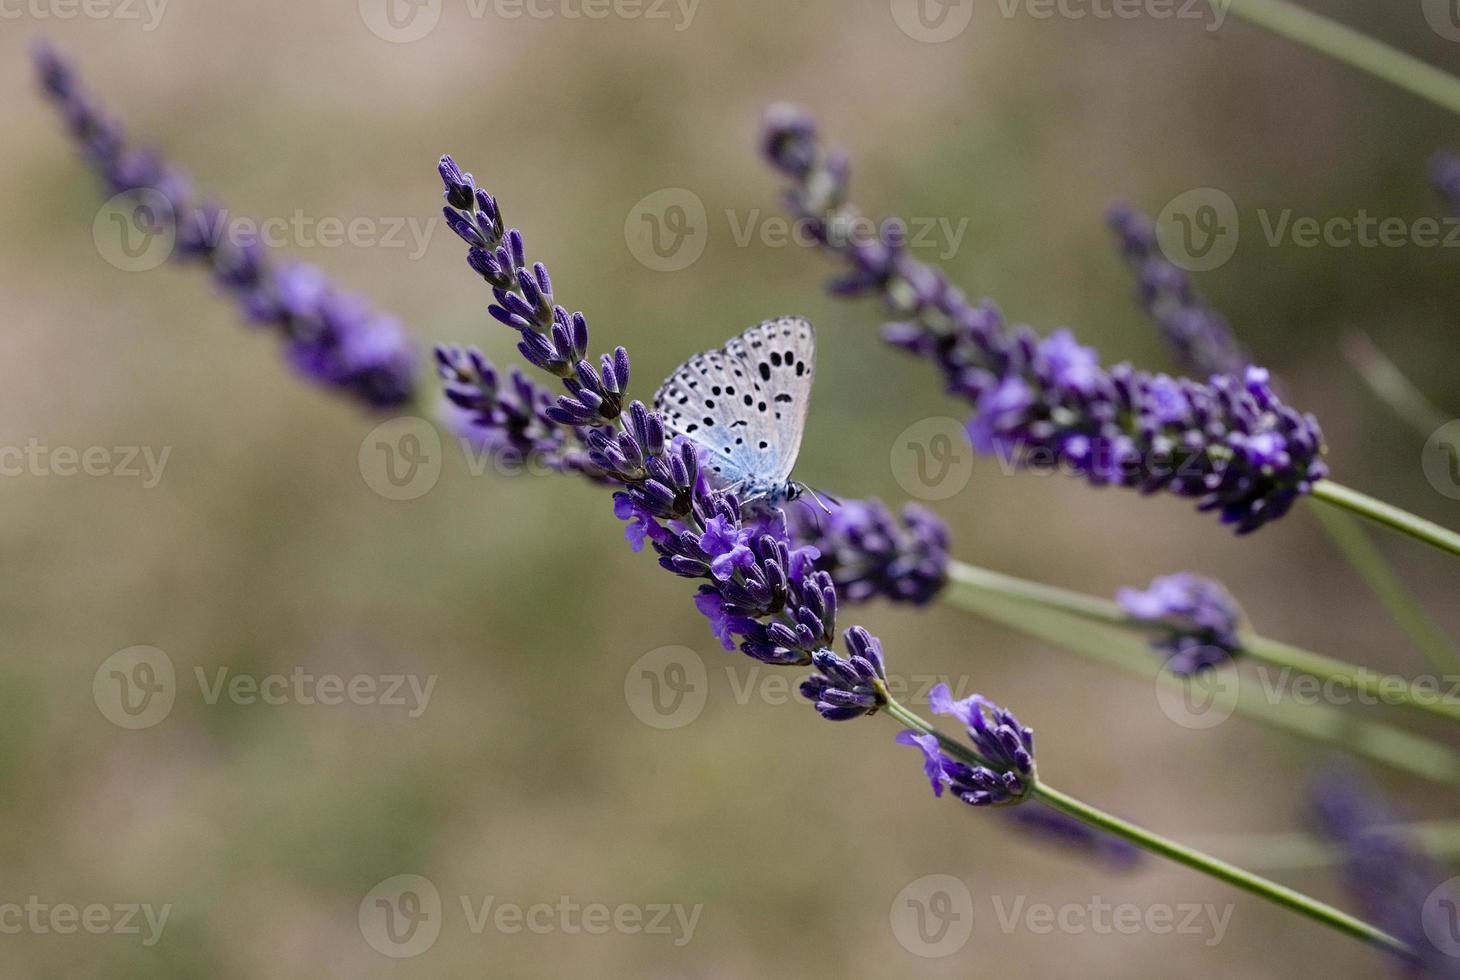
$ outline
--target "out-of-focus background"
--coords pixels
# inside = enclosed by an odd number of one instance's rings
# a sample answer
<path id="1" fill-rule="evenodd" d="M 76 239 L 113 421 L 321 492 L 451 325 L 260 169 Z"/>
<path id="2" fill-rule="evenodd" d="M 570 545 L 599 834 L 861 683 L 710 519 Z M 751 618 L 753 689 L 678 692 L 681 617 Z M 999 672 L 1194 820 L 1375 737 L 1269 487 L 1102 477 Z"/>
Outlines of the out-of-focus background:
<path id="1" fill-rule="evenodd" d="M 1068 324 L 1107 358 L 1170 369 L 1101 219 L 1115 199 L 1154 213 L 1193 187 L 1230 196 L 1243 223 L 1233 256 L 1196 280 L 1292 398 L 1323 421 L 1337 478 L 1455 526 L 1460 510 L 1423 477 L 1420 438 L 1371 397 L 1338 351 L 1344 332 L 1362 327 L 1439 403 L 1460 411 L 1455 365 L 1460 248 L 1301 246 L 1263 234 L 1280 216 L 1420 218 L 1444 213 L 1427 182 L 1429 154 L 1460 141 L 1455 118 L 1193 2 L 1115 19 L 1112 4 L 1072 5 L 1051 17 L 1019 0 L 918 8 L 898 0 L 829 4 L 551 0 L 284 3 L 34 1 L 4 7 L 0 267 L 0 446 L 104 451 L 117 471 L 129 446 L 166 458 L 159 476 L 65 476 L 45 462 L 0 479 L 0 905 L 0 962 L 7 977 L 952 977 L 998 969 L 1033 977 L 1235 976 L 1381 976 L 1387 966 L 1341 936 L 1160 861 L 1121 876 L 1011 832 L 1001 817 L 931 798 L 915 757 L 882 719 L 832 726 L 786 694 L 786 675 L 719 650 L 679 581 L 627 548 L 604 493 L 569 478 L 478 473 L 448 441 L 431 491 L 404 502 L 377 494 L 368 475 L 374 418 L 291 377 L 271 336 L 247 329 L 197 268 L 123 272 L 92 238 L 102 196 L 32 83 L 26 44 L 44 35 L 75 59 L 91 92 L 237 214 L 284 221 L 288 249 L 402 318 L 418 342 L 473 342 L 502 364 L 517 356 L 440 215 L 436 157 L 449 150 L 493 192 L 554 276 L 559 301 L 588 313 L 596 346 L 627 345 L 642 398 L 681 360 L 768 316 L 801 311 L 819 326 L 819 378 L 798 475 L 843 496 L 911 499 L 897 446 L 909 425 L 966 411 L 942 395 L 930 369 L 880 344 L 876 305 L 827 298 L 823 257 L 783 238 L 776 181 L 757 156 L 758 116 L 774 100 L 797 100 L 853 155 L 855 196 L 866 210 L 946 223 L 918 253 L 1041 332 Z M 901 675 L 948 678 L 1010 706 L 1039 733 L 1041 773 L 1065 789 L 1184 840 L 1292 830 L 1324 750 L 1236 718 L 1204 731 L 1172 723 L 1149 686 L 938 605 L 920 611 L 876 605 L 842 614 L 877 631 Z M 1099 594 L 1185 568 L 1223 578 L 1264 633 L 1410 675 L 1427 668 L 1319 530 L 1308 507 L 1244 540 L 1179 499 L 1150 499 L 976 461 L 935 509 L 952 524 L 959 559 Z M 1224 932 L 1041 925 L 1028 906 L 1085 909 L 1100 903 L 1231 909 Z M 1460 70 L 1460 43 L 1429 25 L 1418 2 L 1379 6 L 1352 1 L 1317 6 L 1442 66 Z M 1438 618 L 1457 631 L 1455 567 L 1405 541 L 1376 539 Z M 957 878 L 973 907 L 947 943 L 909 941 L 909 896 L 933 916 L 931 874 Z M 1457 793 L 1416 779 L 1382 777 L 1408 815 L 1445 816 Z M 173 701 L 140 718 L 102 709 L 123 679 L 167 686 Z M 687 233 L 686 251 L 646 258 L 642 236 L 655 215 Z M 688 685 L 690 706 L 657 721 L 644 688 L 656 668 L 664 700 Z M 377 690 L 332 706 L 311 699 L 324 676 Z M 1353 907 L 1327 872 L 1291 872 L 1283 880 Z M 92 906 L 96 933 L 52 929 L 54 908 Z M 140 645 L 173 679 L 107 658 Z M 367 219 L 351 244 L 330 244 L 327 220 Z M 593 935 L 579 908 L 599 903 L 621 918 Z M 1354 718 L 1406 720 L 1355 706 Z"/>

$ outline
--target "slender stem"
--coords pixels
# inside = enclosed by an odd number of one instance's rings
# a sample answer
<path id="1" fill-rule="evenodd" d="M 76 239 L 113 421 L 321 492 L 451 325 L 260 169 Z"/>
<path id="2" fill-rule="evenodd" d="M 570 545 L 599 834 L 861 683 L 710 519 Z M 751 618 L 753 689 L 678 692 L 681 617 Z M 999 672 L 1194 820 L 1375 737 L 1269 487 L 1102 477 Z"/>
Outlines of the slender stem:
<path id="1" fill-rule="evenodd" d="M 1364 34 L 1284 0 L 1210 0 L 1214 10 L 1223 15 L 1229 13 L 1389 83 L 1453 112 L 1460 113 L 1460 79 Z"/>
<path id="2" fill-rule="evenodd" d="M 1422 439 L 1428 439 L 1433 432 L 1449 421 L 1449 417 L 1424 394 L 1393 361 L 1376 346 L 1367 334 L 1359 330 L 1352 330 L 1343 338 L 1342 349 L 1345 356 L 1375 394 L 1381 400 Z"/>
<path id="3" fill-rule="evenodd" d="M 1204 836 L 1200 841 L 1201 849 L 1225 854 L 1244 866 L 1269 871 L 1296 871 L 1326 868 L 1344 862 L 1350 856 L 1345 849 L 1301 832 L 1288 833 Z M 1460 820 L 1450 819 L 1383 825 L 1370 828 L 1370 833 L 1397 841 L 1410 842 L 1427 855 L 1444 859 L 1460 856 Z"/>
<path id="4" fill-rule="evenodd" d="M 1337 930 L 1406 958 L 1414 956 L 1408 946 L 1378 928 L 1311 897 L 1128 822 L 1050 787 L 1036 777 L 1031 792 L 1032 797 L 1082 822 L 1125 840 L 1141 848 L 1223 881 Z M 988 767 L 988 763 L 968 746 L 943 734 L 928 722 L 893 699 L 889 699 L 885 712 L 907 728 L 936 736 L 946 753 L 971 765 Z"/>
<path id="5" fill-rule="evenodd" d="M 1233 712 L 1237 715 L 1299 737 L 1361 757 L 1383 767 L 1440 783 L 1460 785 L 1460 755 L 1446 746 L 1383 724 L 1357 718 L 1354 713 L 1326 705 L 1278 702 L 1268 697 L 1258 684 L 1240 684 Z M 1168 672 L 1159 672 L 1157 661 L 1143 642 L 1126 631 L 1008 594 L 996 586 L 951 583 L 944 591 L 942 600 L 984 619 L 1133 676 L 1148 684 L 1158 684 L 1181 695 L 1183 683 Z"/>
<path id="6" fill-rule="evenodd" d="M 1460 556 L 1460 535 L 1436 523 L 1327 479 L 1314 483 L 1311 493 L 1314 498 L 1324 503 L 1351 511 L 1372 521 L 1408 535 L 1454 555 Z"/>
<path id="7" fill-rule="evenodd" d="M 1065 814 L 1161 856 L 1213 877 L 1363 941 L 1405 958 L 1412 958 L 1414 954 L 1408 945 L 1372 925 L 1307 895 L 1209 855 L 1156 834 L 1072 797 L 1040 781 L 1036 781 L 1033 797 Z"/>
<path id="8" fill-rule="evenodd" d="M 1437 683 L 1433 690 L 1395 675 L 1381 673 L 1243 630 L 1238 634 L 1243 654 L 1250 659 L 1336 683 L 1378 702 L 1400 705 L 1439 716 L 1451 721 L 1460 721 L 1460 703 L 1441 692 Z M 1094 621 L 1142 631 L 1160 629 L 1159 625 L 1129 617 L 1120 606 L 1109 600 L 1017 578 L 952 560 L 949 564 L 950 587 L 963 586 L 985 589 Z"/>
<path id="9" fill-rule="evenodd" d="M 1319 505 L 1312 510 L 1325 531 L 1374 593 L 1391 617 L 1395 620 L 1434 667 L 1441 672 L 1460 673 L 1460 653 L 1401 580 L 1356 519 L 1346 512 Z"/>

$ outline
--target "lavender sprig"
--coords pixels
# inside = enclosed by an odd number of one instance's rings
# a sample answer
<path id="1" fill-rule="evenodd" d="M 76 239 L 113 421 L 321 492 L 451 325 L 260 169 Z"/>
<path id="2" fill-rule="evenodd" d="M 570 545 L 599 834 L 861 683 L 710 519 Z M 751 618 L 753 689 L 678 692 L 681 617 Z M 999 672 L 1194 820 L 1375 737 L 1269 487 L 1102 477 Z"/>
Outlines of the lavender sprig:
<path id="1" fill-rule="evenodd" d="M 1033 731 L 1020 724 L 1013 715 L 977 694 L 955 702 L 946 684 L 939 684 L 930 691 L 929 705 L 934 714 L 954 716 L 963 723 L 980 764 L 975 765 L 954 757 L 947 749 L 941 736 L 931 732 L 910 729 L 899 733 L 897 743 L 918 747 L 924 754 L 924 770 L 937 797 L 947 788 L 955 797 L 972 806 L 1002 806 L 1022 802 L 1033 791 L 1036 781 L 1033 753 Z"/>
<path id="2" fill-rule="evenodd" d="M 1197 377 L 1220 375 L 1240 376 L 1252 362 L 1237 342 L 1224 317 L 1197 295 L 1187 272 L 1174 264 L 1162 254 L 1157 241 L 1155 226 L 1149 218 L 1123 203 L 1109 209 L 1106 220 L 1114 233 L 1137 284 L 1137 296 L 1142 306 L 1158 327 L 1181 368 Z"/>
<path id="3" fill-rule="evenodd" d="M 1166 655 L 1166 664 L 1177 676 L 1185 676 L 1229 662 L 1242 651 L 1242 644 L 1238 634 L 1243 614 L 1231 594 L 1218 581 L 1187 572 L 1155 578 L 1146 591 L 1124 588 L 1117 593 L 1117 602 L 1132 618 L 1155 627 L 1157 632 L 1151 645 Z"/>
<path id="4" fill-rule="evenodd" d="M 577 472 L 599 480 L 602 476 L 591 462 L 582 443 L 586 437 L 581 429 L 563 425 L 548 416 L 553 397 L 514 367 L 504 383 L 498 371 L 478 349 L 441 346 L 435 352 L 438 373 L 445 382 L 444 393 L 450 408 L 445 423 L 460 437 L 508 465 L 519 466 L 536 463 L 556 472 Z"/>
<path id="5" fill-rule="evenodd" d="M 974 403 L 969 438 L 979 452 L 1008 454 L 1017 465 L 1063 459 L 1092 484 L 1126 486 L 1147 493 L 1166 491 L 1196 499 L 1201 510 L 1215 510 L 1242 534 L 1281 516 L 1327 472 L 1318 421 L 1285 405 L 1271 389 L 1266 371 L 1249 367 L 1241 380 L 1217 376 L 1206 384 L 1142 372 L 1124 363 L 1107 369 L 1065 329 L 1039 340 L 1027 327 L 1010 329 L 992 303 L 970 304 L 940 271 L 911 258 L 900 236 L 870 237 L 856 233 L 862 215 L 847 200 L 849 165 L 845 154 L 821 151 L 810 116 L 784 104 L 767 113 L 764 146 L 770 164 L 792 180 L 784 201 L 824 248 L 847 264 L 847 271 L 831 283 L 832 292 L 841 296 L 878 295 L 899 319 L 883 327 L 885 340 L 937 363 L 949 391 Z"/>
<path id="6" fill-rule="evenodd" d="M 471 174 L 463 172 L 449 155 L 441 157 L 438 170 L 445 186 L 443 211 L 447 224 L 468 246 L 467 264 L 491 286 L 495 302 L 487 308 L 492 316 L 519 334 L 518 349 L 529 363 L 560 378 L 567 393 L 545 412 L 547 417 L 563 425 L 585 428 L 608 426 L 621 414 L 630 372 L 628 354 L 622 346 L 601 357 L 597 368 L 586 359 L 589 334 L 587 321 L 581 312 L 571 313 L 554 301 L 552 279 L 541 261 L 528 267 L 522 233 L 505 225 L 497 201 L 485 191 L 475 188 Z"/>
<path id="7" fill-rule="evenodd" d="M 153 231 L 175 230 L 174 260 L 203 262 L 253 322 L 274 326 L 284 339 L 287 359 L 307 379 L 345 392 L 374 410 L 390 410 L 411 402 L 415 393 L 416 354 L 413 345 L 398 321 L 371 308 L 362 298 L 338 289 L 317 269 L 298 263 L 271 266 L 264 247 L 255 239 L 237 243 L 228 235 L 226 215 L 217 205 L 196 199 L 188 177 L 153 153 L 129 147 L 118 124 L 105 116 L 81 88 L 72 66 L 44 42 L 33 49 L 42 90 L 62 114 L 88 165 L 99 175 L 109 194 L 136 192 L 156 197 L 160 205 L 148 219 L 159 224 Z"/>
<path id="8" fill-rule="evenodd" d="M 850 659 L 842 662 L 830 649 L 835 641 L 837 594 L 831 575 L 815 569 L 816 548 L 793 546 L 783 522 L 748 521 L 735 494 L 712 486 L 691 440 L 668 440 L 662 418 L 637 401 L 624 403 L 630 360 L 623 346 L 603 357 L 597 370 L 584 359 L 590 337 L 586 317 L 555 304 L 550 276 L 541 262 L 528 269 L 522 233 L 505 225 L 499 204 L 447 155 L 438 168 L 444 187 L 446 219 L 468 247 L 467 264 L 493 287 L 492 316 L 519 333 L 519 350 L 529 363 L 560 378 L 568 393 L 552 405 L 525 379 L 518 381 L 516 402 L 504 409 L 493 367 L 479 353 L 443 348 L 437 351 L 452 403 L 485 419 L 483 426 L 526 451 L 558 451 L 570 428 L 584 444 L 594 475 L 616 486 L 614 509 L 636 551 L 648 540 L 666 571 L 701 582 L 694 602 L 724 646 L 770 664 L 817 666 L 831 701 L 856 700 L 859 714 L 872 714 L 887 700 L 876 639 L 856 626 L 845 634 Z M 878 666 L 867 690 L 854 690 L 850 680 L 873 655 Z"/>

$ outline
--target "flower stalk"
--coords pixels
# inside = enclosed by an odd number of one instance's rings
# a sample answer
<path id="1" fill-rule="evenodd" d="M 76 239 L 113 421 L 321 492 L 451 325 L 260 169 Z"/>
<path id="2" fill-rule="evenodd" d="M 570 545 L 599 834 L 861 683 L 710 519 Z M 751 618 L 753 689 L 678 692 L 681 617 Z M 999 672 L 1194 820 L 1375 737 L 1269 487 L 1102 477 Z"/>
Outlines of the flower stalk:
<path id="1" fill-rule="evenodd" d="M 1047 784 L 1035 774 L 1031 774 L 1028 796 L 1075 820 L 1125 841 L 1144 850 L 1225 882 L 1260 898 L 1286 908 L 1317 922 L 1406 959 L 1413 959 L 1413 952 L 1408 945 L 1372 925 L 1303 893 L 1148 830 L 1082 801 Z M 944 734 L 933 725 L 889 696 L 885 708 L 885 713 L 909 730 L 936 738 L 941 749 L 967 766 L 981 768 L 989 766 L 991 762 L 963 743 Z"/>

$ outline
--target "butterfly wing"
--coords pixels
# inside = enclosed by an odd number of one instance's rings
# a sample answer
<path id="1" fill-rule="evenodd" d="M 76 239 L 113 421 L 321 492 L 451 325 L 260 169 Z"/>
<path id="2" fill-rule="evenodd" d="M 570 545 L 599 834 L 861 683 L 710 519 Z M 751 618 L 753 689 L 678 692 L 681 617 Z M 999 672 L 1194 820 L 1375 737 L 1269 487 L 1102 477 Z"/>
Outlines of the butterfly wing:
<path id="1" fill-rule="evenodd" d="M 692 439 L 706 452 L 708 468 L 726 485 L 743 484 L 750 493 L 768 493 L 786 484 L 799 452 L 815 369 L 815 334 L 810 322 L 801 317 L 783 317 L 756 325 L 729 342 L 724 349 L 695 355 L 673 373 L 655 395 L 655 407 L 663 414 L 667 431 Z"/>

